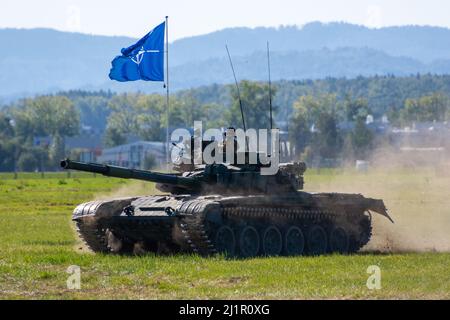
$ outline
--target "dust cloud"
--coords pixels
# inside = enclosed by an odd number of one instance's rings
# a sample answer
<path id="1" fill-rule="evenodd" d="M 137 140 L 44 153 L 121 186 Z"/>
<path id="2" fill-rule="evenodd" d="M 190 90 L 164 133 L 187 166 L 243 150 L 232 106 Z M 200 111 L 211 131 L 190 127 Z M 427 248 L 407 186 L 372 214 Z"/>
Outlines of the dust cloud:
<path id="1" fill-rule="evenodd" d="M 130 179 L 131 180 L 123 180 L 123 185 L 116 189 L 110 192 L 98 193 L 95 195 L 94 200 L 107 200 L 119 198 L 137 197 L 141 196 L 156 195 L 161 194 L 161 191 L 155 188 L 155 184 L 147 181 Z M 158 166 L 157 168 L 151 169 L 151 171 L 163 173 L 166 172 L 166 169 Z"/>
<path id="2" fill-rule="evenodd" d="M 385 148 L 374 153 L 370 160 L 370 165 L 367 173 L 357 172 L 352 168 L 335 174 L 324 182 L 308 186 L 308 177 L 306 177 L 306 190 L 311 191 L 316 191 L 360 193 L 367 197 L 383 199 L 388 210 L 395 223 L 393 224 L 385 218 L 373 212 L 373 235 L 371 241 L 364 247 L 362 251 L 375 252 L 450 252 L 450 165 L 442 150 L 435 149 L 423 150 L 406 150 L 396 151 Z"/>
<path id="3" fill-rule="evenodd" d="M 374 154 L 371 161 L 374 165 L 374 170 L 386 171 L 386 182 L 376 186 L 382 189 L 377 192 L 386 198 L 386 205 L 391 207 L 390 212 L 395 218 L 395 224 L 389 224 L 378 216 L 373 219 L 373 239 L 367 246 L 366 250 L 377 250 L 391 252 L 450 252 L 450 164 L 444 150 L 439 148 L 411 149 L 406 149 L 395 151 L 391 149 L 382 149 Z"/>
<path id="4" fill-rule="evenodd" d="M 155 188 L 153 183 L 142 181 L 137 181 L 133 180 L 133 181 L 128 182 L 116 189 L 110 192 L 103 193 L 99 193 L 95 195 L 94 200 L 107 200 L 112 199 L 132 197 L 136 197 L 157 194 L 161 193 Z"/>

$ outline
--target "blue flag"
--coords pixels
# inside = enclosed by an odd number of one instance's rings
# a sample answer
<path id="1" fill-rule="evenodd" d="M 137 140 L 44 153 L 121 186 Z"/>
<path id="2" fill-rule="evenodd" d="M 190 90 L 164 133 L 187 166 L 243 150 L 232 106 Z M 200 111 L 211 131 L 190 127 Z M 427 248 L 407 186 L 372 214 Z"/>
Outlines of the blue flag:
<path id="1" fill-rule="evenodd" d="M 125 81 L 145 80 L 148 81 L 164 81 L 164 44 L 165 22 L 163 22 L 152 30 L 135 44 L 127 48 L 123 48 L 121 51 L 122 55 L 115 58 L 112 62 L 112 67 L 109 74 L 110 79 L 124 82 Z"/>

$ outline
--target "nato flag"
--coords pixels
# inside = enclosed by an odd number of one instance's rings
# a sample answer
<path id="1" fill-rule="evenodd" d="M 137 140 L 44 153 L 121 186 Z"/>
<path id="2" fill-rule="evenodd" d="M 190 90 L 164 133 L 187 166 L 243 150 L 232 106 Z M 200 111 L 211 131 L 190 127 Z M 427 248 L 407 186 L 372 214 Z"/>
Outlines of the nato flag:
<path id="1" fill-rule="evenodd" d="M 115 58 L 112 62 L 112 67 L 109 74 L 110 79 L 124 82 L 125 81 L 145 80 L 148 81 L 164 81 L 164 43 L 165 21 L 151 31 L 136 43 L 128 48 L 123 48 L 121 51 L 122 55 Z"/>

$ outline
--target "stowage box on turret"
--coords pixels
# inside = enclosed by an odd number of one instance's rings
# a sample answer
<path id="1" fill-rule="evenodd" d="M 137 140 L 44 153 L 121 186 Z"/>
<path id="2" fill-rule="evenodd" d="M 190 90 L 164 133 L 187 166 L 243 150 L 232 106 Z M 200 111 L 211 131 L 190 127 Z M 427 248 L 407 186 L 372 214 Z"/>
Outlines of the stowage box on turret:
<path id="1" fill-rule="evenodd" d="M 390 219 L 382 200 L 370 199 L 358 194 L 310 193 L 300 191 L 303 187 L 303 174 L 306 169 L 305 163 L 292 163 L 280 164 L 276 175 L 261 175 L 261 165 L 243 165 L 235 166 L 223 163 L 205 164 L 193 166 L 191 171 L 166 174 L 107 165 L 63 160 L 61 164 L 62 168 L 98 173 L 108 176 L 157 182 L 157 188 L 168 194 L 87 202 L 74 209 L 73 219 L 76 223 L 81 237 L 94 252 L 128 253 L 146 251 L 162 253 L 193 252 L 203 255 L 223 253 L 229 256 L 249 257 L 261 255 L 317 255 L 335 252 L 352 254 L 368 243 L 371 236 L 371 212 L 376 212 Z"/>

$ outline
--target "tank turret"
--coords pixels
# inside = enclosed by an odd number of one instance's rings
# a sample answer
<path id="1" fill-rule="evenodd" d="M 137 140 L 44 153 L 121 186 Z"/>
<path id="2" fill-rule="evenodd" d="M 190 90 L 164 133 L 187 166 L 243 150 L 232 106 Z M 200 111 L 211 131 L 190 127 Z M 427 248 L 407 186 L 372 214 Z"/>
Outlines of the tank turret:
<path id="1" fill-rule="evenodd" d="M 121 178 L 142 180 L 157 183 L 157 188 L 162 191 L 174 194 L 192 193 L 199 194 L 254 194 L 269 193 L 274 194 L 288 192 L 293 192 L 303 188 L 303 174 L 306 169 L 305 163 L 292 163 L 280 164 L 278 172 L 274 175 L 265 176 L 260 173 L 261 165 L 253 165 L 235 166 L 222 163 L 197 166 L 194 171 L 179 173 L 159 173 L 146 170 L 132 169 L 104 164 L 79 162 L 66 159 L 61 161 L 61 167 L 64 169 L 69 169 L 87 172 L 98 173 L 107 176 Z"/>

